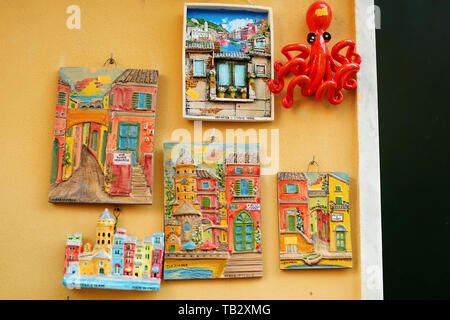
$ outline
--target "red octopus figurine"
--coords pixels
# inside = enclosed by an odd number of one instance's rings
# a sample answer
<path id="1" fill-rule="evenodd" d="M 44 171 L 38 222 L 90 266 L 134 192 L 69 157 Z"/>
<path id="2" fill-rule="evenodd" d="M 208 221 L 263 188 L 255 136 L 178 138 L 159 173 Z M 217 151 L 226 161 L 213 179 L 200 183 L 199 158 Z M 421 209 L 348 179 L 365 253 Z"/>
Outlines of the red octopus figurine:
<path id="1" fill-rule="evenodd" d="M 315 95 L 316 101 L 321 101 L 328 90 L 328 99 L 331 104 L 335 105 L 340 104 L 343 100 L 342 89 L 352 90 L 357 87 L 356 73 L 360 70 L 361 57 L 355 52 L 355 41 L 351 40 L 346 40 L 340 41 L 333 46 L 330 53 L 326 44 L 331 40 L 331 34 L 327 31 L 332 19 L 332 14 L 330 6 L 325 1 L 319 1 L 312 4 L 307 11 L 307 22 L 310 32 L 307 37 L 307 41 L 311 46 L 311 51 L 305 44 L 291 44 L 282 48 L 282 53 L 287 57 L 288 61 L 284 64 L 278 61 L 275 62 L 274 67 L 276 74 L 276 79 L 272 79 L 268 83 L 269 90 L 274 93 L 280 93 L 284 87 L 284 77 L 290 72 L 294 74 L 295 78 L 290 81 L 287 88 L 287 94 L 282 100 L 283 105 L 287 108 L 293 107 L 293 93 L 296 86 L 300 86 L 302 95 L 307 96 Z M 339 53 L 343 48 L 348 48 L 345 56 Z M 301 52 L 292 58 L 291 52 Z M 308 61 L 305 60 L 309 57 Z"/>

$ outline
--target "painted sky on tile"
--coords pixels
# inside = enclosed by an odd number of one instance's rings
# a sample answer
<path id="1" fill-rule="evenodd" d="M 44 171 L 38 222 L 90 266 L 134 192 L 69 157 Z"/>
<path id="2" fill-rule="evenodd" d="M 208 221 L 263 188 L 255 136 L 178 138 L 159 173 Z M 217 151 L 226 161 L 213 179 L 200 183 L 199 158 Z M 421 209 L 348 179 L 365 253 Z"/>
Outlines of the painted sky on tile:
<path id="1" fill-rule="evenodd" d="M 77 83 L 86 79 L 95 79 L 95 81 L 86 81 L 86 85 L 78 94 L 81 96 L 102 96 L 106 94 L 110 88 L 112 83 L 119 75 L 125 71 L 124 69 L 110 68 L 74 68 L 66 67 L 60 69 L 60 75 L 66 80 L 70 83 L 72 91 Z M 99 82 L 101 84 L 97 87 L 95 82 Z"/>
<path id="2" fill-rule="evenodd" d="M 249 23 L 253 23 L 264 18 L 268 16 L 266 12 L 255 12 L 243 10 L 234 10 L 218 9 L 214 10 L 208 9 L 191 9 L 187 8 L 187 18 L 199 18 L 207 20 L 219 25 L 220 25 L 229 31 L 233 31 L 242 27 L 243 27 Z"/>

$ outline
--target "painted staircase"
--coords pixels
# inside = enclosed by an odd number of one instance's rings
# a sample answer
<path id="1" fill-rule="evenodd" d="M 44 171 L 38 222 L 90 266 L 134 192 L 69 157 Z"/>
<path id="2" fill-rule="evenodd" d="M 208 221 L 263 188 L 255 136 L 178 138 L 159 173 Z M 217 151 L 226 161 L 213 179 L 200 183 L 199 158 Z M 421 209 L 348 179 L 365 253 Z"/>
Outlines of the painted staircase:
<path id="1" fill-rule="evenodd" d="M 262 253 L 250 252 L 243 252 L 241 253 L 232 253 L 224 269 L 224 277 L 227 278 L 257 277 L 263 277 L 263 266 Z"/>
<path id="2" fill-rule="evenodd" d="M 131 196 L 136 197 L 151 197 L 151 193 L 150 189 L 147 184 L 147 180 L 144 171 L 143 167 L 139 166 L 133 166 L 131 169 Z"/>

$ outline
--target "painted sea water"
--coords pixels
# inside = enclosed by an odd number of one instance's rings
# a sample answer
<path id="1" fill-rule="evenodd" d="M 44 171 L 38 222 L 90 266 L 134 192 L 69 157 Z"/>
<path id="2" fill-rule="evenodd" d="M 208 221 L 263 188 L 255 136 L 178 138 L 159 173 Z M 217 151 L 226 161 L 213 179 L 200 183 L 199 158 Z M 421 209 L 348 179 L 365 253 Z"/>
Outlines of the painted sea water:
<path id="1" fill-rule="evenodd" d="M 160 279 L 150 278 L 152 279 L 133 279 L 132 277 L 125 279 L 123 277 L 105 276 L 94 276 L 78 275 L 66 274 L 63 278 L 63 285 L 69 288 L 98 288 L 103 289 L 126 290 L 153 291 L 158 291 L 160 288 Z"/>
<path id="2" fill-rule="evenodd" d="M 241 52 L 245 46 L 245 43 L 235 42 L 231 42 L 231 41 L 227 43 L 227 45 L 221 47 L 221 51 L 224 52 Z"/>
<path id="3" fill-rule="evenodd" d="M 208 269 L 202 268 L 178 268 L 180 269 L 175 269 L 169 270 L 165 269 L 164 272 L 164 279 L 167 280 L 194 279 L 205 279 L 213 278 L 213 271 Z"/>

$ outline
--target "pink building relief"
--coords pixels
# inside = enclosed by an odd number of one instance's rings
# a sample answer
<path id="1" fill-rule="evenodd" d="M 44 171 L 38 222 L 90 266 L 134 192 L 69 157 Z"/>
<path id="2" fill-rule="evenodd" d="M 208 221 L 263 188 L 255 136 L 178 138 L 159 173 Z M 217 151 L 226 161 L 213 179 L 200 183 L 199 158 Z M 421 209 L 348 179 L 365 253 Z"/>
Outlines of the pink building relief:
<path id="1" fill-rule="evenodd" d="M 106 157 L 105 167 L 110 171 L 110 176 L 105 178 L 110 178 L 111 180 L 109 184 L 109 193 L 112 195 L 126 195 L 130 194 L 131 190 L 131 153 L 121 152 L 122 154 L 126 154 L 128 159 L 123 159 L 123 157 L 118 156 L 118 153 L 112 152 L 107 152 Z"/>
<path id="2" fill-rule="evenodd" d="M 148 111 L 155 111 L 156 107 L 157 89 L 156 87 L 146 86 L 126 85 L 115 84 L 110 92 L 110 109 L 113 111 L 133 111 L 137 110 Z"/>

